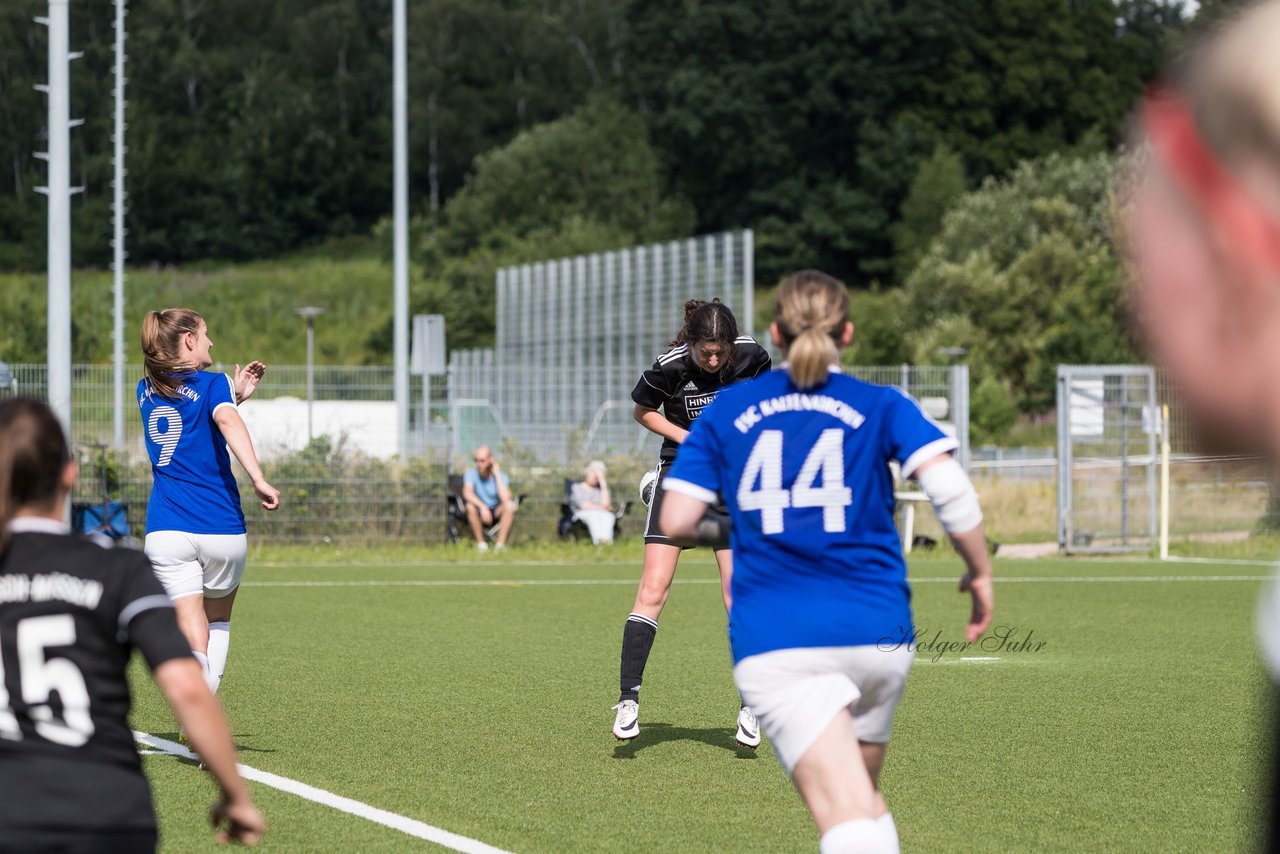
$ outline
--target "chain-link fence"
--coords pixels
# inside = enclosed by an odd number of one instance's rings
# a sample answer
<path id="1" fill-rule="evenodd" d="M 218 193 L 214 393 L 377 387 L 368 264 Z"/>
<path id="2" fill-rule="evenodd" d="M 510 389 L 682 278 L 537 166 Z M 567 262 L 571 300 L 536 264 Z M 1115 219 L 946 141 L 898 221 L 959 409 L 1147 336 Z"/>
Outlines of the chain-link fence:
<path id="1" fill-rule="evenodd" d="M 1260 456 L 1214 452 L 1204 444 L 1175 385 L 1163 373 L 1158 378 L 1159 397 L 1168 407 L 1169 465 L 1168 535 L 1170 552 L 1181 556 L 1232 557 L 1273 561 L 1280 553 L 1280 495 L 1277 491 L 1277 471 Z"/>
<path id="2" fill-rule="evenodd" d="M 433 379 L 430 437 L 423 432 L 421 385 L 414 385 L 415 447 L 422 449 L 405 461 L 397 459 L 392 371 L 389 367 L 315 366 L 311 400 L 307 399 L 306 366 L 271 366 L 253 399 L 240 408 L 271 480 L 285 495 L 279 512 L 260 513 L 246 483 L 243 487 L 249 527 L 253 535 L 286 541 L 399 539 L 428 542 L 443 540 L 447 473 L 470 464 L 460 455 L 446 456 L 447 446 L 468 451 L 481 443 L 492 445 L 521 492 L 530 495 L 521 513 L 521 535 L 542 538 L 554 536 L 565 479 L 580 479 L 582 465 L 593 457 L 605 460 L 614 476 L 619 500 L 630 500 L 640 474 L 655 461 L 659 439 L 634 422 L 629 392 L 639 373 L 629 377 L 615 366 L 614 387 L 627 390 L 623 399 L 603 401 L 583 422 L 555 422 L 556 405 L 588 371 L 569 373 L 495 364 L 490 357 L 471 365 L 464 358 L 455 360 L 448 381 L 466 386 L 476 398 L 455 395 L 442 377 Z M 151 480 L 133 388 L 142 367 L 130 365 L 123 445 L 114 446 L 114 393 L 111 366 L 73 366 L 72 436 L 83 470 L 77 502 L 124 501 L 135 534 L 142 531 Z M 961 437 L 963 451 L 967 451 L 968 380 L 966 367 L 892 366 L 847 368 L 850 373 L 871 381 L 905 387 L 937 421 Z M 499 379 L 504 386 L 522 383 L 530 401 L 542 401 L 551 414 L 536 425 L 523 424 L 497 407 Z M 11 365 L 17 393 L 45 397 L 44 365 Z"/>
<path id="3" fill-rule="evenodd" d="M 1273 560 L 1280 551 L 1280 495 L 1276 489 L 1276 473 L 1261 457 L 1213 453 L 1203 445 L 1174 383 L 1149 366 L 1060 366 L 1058 375 L 1059 545 L 1064 552 L 1160 549 L 1162 518 L 1167 526 L 1167 546 L 1173 555 Z M 1161 492 L 1164 441 L 1167 445 L 1167 495 Z"/>
<path id="4" fill-rule="evenodd" d="M 505 441 L 544 462 L 564 463 L 581 456 L 604 456 L 612 453 L 647 454 L 656 451 L 656 440 L 631 418 L 630 392 L 642 371 L 648 368 L 683 324 L 683 306 L 688 299 L 720 297 L 735 313 L 742 333 L 750 336 L 754 296 L 752 232 L 740 231 L 505 268 L 497 273 L 496 341 L 493 349 L 453 350 L 448 367 L 453 456 L 460 460 L 477 444 Z"/>
<path id="5" fill-rule="evenodd" d="M 1111 365 L 1103 366 L 1058 366 L 1057 385 L 1059 478 L 1058 485 L 1058 543 L 1063 552 L 1120 551 L 1151 550 L 1157 538 L 1158 441 L 1161 428 L 1154 369 L 1146 366 Z"/>

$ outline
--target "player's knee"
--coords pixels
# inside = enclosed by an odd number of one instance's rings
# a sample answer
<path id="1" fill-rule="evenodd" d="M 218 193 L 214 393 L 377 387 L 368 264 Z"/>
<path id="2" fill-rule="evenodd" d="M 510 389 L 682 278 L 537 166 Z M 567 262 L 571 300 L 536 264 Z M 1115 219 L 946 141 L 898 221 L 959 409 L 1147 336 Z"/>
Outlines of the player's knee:
<path id="1" fill-rule="evenodd" d="M 509 500 L 502 503 L 501 508 L 501 512 L 505 515 L 510 516 L 514 516 L 517 511 L 518 507 L 514 500 Z"/>
<path id="2" fill-rule="evenodd" d="M 666 585 L 641 583 L 637 595 L 637 603 L 642 606 L 647 607 L 655 607 L 659 608 L 664 604 L 670 588 Z"/>

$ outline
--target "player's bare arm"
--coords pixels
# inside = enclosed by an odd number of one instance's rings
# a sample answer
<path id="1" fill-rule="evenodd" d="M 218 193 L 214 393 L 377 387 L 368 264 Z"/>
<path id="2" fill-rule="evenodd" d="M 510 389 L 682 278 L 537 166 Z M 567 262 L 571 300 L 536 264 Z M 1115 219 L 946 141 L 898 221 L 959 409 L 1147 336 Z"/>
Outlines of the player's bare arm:
<path id="1" fill-rule="evenodd" d="M 656 434 L 679 444 L 683 443 L 688 434 L 688 430 L 675 425 L 657 410 L 642 406 L 637 404 L 634 409 L 634 419 L 647 429 Z"/>
<path id="2" fill-rule="evenodd" d="M 266 481 L 256 456 L 248 430 L 238 412 L 233 407 L 223 406 L 214 414 L 214 418 L 229 448 L 251 479 L 255 493 L 264 509 L 270 511 L 279 507 L 280 491 Z"/>
<path id="3" fill-rule="evenodd" d="M 220 705 L 209 690 L 199 666 L 193 658 L 186 657 L 167 660 L 154 670 L 154 679 L 168 700 L 195 750 L 221 789 L 221 799 L 210 812 L 218 843 L 234 841 L 252 845 L 260 841 L 266 828 L 265 820 L 253 803 L 247 786 L 236 767 L 237 757 L 230 730 Z"/>

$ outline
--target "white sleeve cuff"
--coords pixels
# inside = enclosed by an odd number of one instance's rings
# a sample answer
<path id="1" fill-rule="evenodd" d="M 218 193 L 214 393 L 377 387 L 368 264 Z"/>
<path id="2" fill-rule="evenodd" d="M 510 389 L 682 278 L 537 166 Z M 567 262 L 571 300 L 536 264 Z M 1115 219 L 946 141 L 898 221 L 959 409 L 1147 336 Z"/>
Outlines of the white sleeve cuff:
<path id="1" fill-rule="evenodd" d="M 904 480 L 909 479 L 921 464 L 939 455 L 958 449 L 960 443 L 953 437 L 944 437 L 927 444 L 911 454 L 901 465 L 901 475 Z"/>
<path id="2" fill-rule="evenodd" d="M 688 495 L 709 505 L 718 504 L 719 498 L 717 493 L 696 484 L 683 480 L 668 477 L 663 480 L 663 489 Z"/>

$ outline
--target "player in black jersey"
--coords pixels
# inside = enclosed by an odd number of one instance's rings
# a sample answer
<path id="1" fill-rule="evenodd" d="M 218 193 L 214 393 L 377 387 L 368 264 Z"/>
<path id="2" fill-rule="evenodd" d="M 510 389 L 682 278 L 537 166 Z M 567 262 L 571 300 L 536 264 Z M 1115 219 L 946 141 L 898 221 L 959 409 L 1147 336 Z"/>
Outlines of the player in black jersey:
<path id="1" fill-rule="evenodd" d="M 148 787 L 127 718 L 131 703 L 126 671 L 132 650 L 139 649 L 223 795 L 211 815 L 220 841 L 257 842 L 266 826 L 237 770 L 235 750 L 225 718 L 177 625 L 173 607 L 142 552 L 103 547 L 86 538 L 70 535 L 61 514 L 75 481 L 76 469 L 58 420 L 45 404 L 19 397 L 0 403 L 0 851 L 127 852 L 151 852 L 157 847 L 157 827 Z"/>
<path id="2" fill-rule="evenodd" d="M 723 387 L 735 381 L 753 378 L 771 369 L 770 355 L 750 337 L 739 335 L 737 322 L 729 307 L 717 300 L 691 300 L 685 304 L 685 324 L 670 345 L 671 349 L 644 372 L 632 393 L 635 420 L 664 439 L 660 452 L 658 480 L 653 491 L 645 531 L 645 553 L 642 574 L 633 609 L 624 626 L 620 671 L 620 696 L 613 731 L 617 739 L 631 739 L 639 735 L 638 702 L 644 669 L 656 636 L 657 621 L 669 592 L 681 549 L 658 530 L 663 491 L 660 485 L 693 421 Z M 760 743 L 758 724 L 745 705 L 738 714 L 737 741 L 754 748 Z M 726 610 L 729 606 L 729 585 L 732 572 L 732 555 L 728 549 L 716 550 Z"/>

